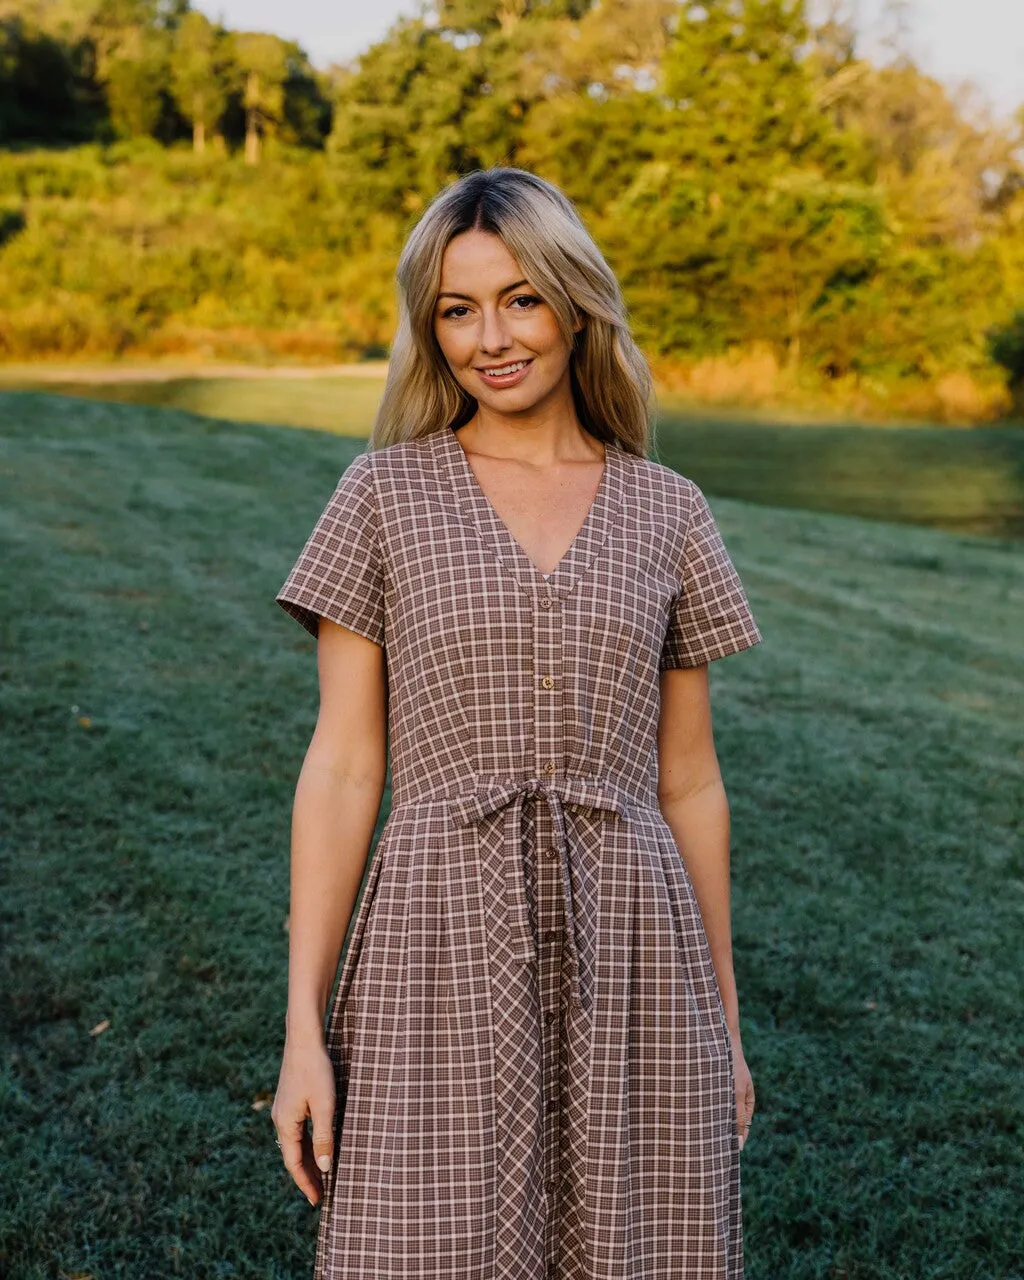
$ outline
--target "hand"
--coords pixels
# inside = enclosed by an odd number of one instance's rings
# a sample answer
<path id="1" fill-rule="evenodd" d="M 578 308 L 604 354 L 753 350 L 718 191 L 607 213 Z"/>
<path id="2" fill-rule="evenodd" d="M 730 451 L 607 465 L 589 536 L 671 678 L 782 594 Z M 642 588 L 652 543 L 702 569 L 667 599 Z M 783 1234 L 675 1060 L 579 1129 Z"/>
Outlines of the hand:
<path id="1" fill-rule="evenodd" d="M 321 1038 L 294 1044 L 286 1040 L 279 1080 L 271 1113 L 284 1166 L 312 1206 L 318 1204 L 323 1192 L 322 1174 L 329 1171 L 334 1147 L 333 1130 L 336 1094 L 334 1069 Z M 312 1122 L 312 1139 L 306 1128 L 307 1116 Z"/>
<path id="2" fill-rule="evenodd" d="M 733 1054 L 736 1100 L 737 1126 L 739 1137 L 739 1150 L 743 1150 L 755 1108 L 755 1096 L 752 1078 L 743 1054 L 739 1030 L 730 1028 Z"/>

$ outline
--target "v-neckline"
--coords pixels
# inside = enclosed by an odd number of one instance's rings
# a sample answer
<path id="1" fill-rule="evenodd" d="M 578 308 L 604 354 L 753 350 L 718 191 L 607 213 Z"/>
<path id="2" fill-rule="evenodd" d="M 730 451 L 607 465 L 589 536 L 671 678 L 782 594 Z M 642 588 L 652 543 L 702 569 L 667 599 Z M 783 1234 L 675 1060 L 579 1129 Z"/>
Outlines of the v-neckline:
<path id="1" fill-rule="evenodd" d="M 568 547 L 553 570 L 546 575 L 540 571 L 501 518 L 480 484 L 453 427 L 447 426 L 438 431 L 448 468 L 449 479 L 461 507 L 470 517 L 499 559 L 524 587 L 534 586 L 558 594 L 569 590 L 587 567 L 610 534 L 621 499 L 621 447 L 615 442 L 604 442 L 605 456 L 601 479 L 586 515 Z"/>

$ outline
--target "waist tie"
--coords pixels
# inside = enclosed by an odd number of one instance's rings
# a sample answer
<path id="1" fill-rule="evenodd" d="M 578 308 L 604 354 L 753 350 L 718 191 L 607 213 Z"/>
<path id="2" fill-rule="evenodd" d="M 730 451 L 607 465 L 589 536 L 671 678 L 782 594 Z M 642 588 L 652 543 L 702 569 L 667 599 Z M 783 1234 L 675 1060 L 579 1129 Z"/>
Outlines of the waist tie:
<path id="1" fill-rule="evenodd" d="M 507 921 L 515 959 L 524 962 L 534 961 L 535 957 L 522 864 L 522 809 L 526 797 L 544 797 L 551 814 L 570 956 L 570 998 L 577 1006 L 582 1004 L 579 982 L 579 958 L 568 861 L 569 850 L 563 805 L 588 811 L 601 810 L 613 812 L 627 821 L 632 816 L 629 796 L 614 784 L 600 779 L 568 776 L 561 779 L 546 781 L 535 778 L 481 782 L 472 790 L 450 800 L 448 807 L 455 820 L 462 825 L 476 823 L 504 810 L 504 872 Z"/>

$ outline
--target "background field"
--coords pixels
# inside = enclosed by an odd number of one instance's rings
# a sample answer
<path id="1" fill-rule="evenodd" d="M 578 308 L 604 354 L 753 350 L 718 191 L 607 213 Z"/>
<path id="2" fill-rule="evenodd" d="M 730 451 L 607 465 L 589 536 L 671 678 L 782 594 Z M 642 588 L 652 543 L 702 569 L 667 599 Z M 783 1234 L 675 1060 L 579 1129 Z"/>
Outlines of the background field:
<path id="1" fill-rule="evenodd" d="M 291 792 L 317 711 L 314 643 L 272 599 L 357 442 L 331 434 L 226 423 L 176 412 L 38 396 L 0 395 L 0 525 L 5 566 L 0 614 L 0 705 L 6 798 L 0 870 L 3 1158 L 0 1167 L 0 1273 L 11 1280 L 87 1277 L 289 1278 L 310 1274 L 315 1216 L 279 1167 L 267 1106 L 276 1081 L 285 1003 L 288 826 Z M 1019 542 L 729 501 L 708 490 L 765 636 L 762 646 L 712 668 L 717 738 L 733 811 L 736 951 L 747 1048 L 761 1107 L 743 1162 L 750 1280 L 1011 1280 L 1024 1274 L 1021 1063 L 1024 767 L 1024 560 Z M 662 455 L 686 457 L 693 434 L 665 427 Z"/>
<path id="2" fill-rule="evenodd" d="M 661 393 L 656 455 L 715 494 L 778 506 L 863 515 L 958 531 L 1024 538 L 1024 425 L 964 428 L 920 425 L 861 425 L 794 416 L 787 422 L 759 413 L 738 414 L 695 407 L 676 394 Z M 93 380 L 35 383 L 32 370 L 0 368 L 0 388 L 20 386 L 122 403 L 175 408 L 233 420 L 320 428 L 355 437 L 366 437 L 380 396 L 383 380 L 370 376 L 277 376 L 266 370 L 258 376 L 145 378 L 117 380 L 117 368 L 93 370 Z"/>

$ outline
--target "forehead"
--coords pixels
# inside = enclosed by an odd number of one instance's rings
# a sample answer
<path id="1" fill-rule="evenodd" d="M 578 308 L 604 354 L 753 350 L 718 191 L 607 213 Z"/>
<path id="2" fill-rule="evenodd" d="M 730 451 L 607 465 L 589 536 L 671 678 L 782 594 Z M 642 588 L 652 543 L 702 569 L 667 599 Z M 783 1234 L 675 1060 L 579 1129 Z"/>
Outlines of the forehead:
<path id="1" fill-rule="evenodd" d="M 440 289 L 474 284 L 478 287 L 499 286 L 523 278 L 525 274 L 501 238 L 493 233 L 479 230 L 472 230 L 454 237 L 446 247 L 442 260 Z"/>

